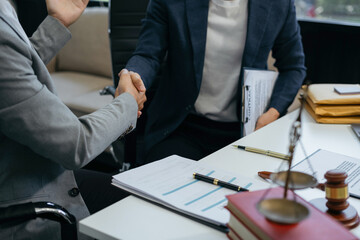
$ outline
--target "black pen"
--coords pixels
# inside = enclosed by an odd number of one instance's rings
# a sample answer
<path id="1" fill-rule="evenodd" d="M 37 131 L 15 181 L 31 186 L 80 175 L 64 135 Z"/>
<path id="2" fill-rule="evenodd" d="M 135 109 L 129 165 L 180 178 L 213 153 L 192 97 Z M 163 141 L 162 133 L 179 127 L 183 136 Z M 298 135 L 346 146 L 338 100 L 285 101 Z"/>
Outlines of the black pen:
<path id="1" fill-rule="evenodd" d="M 239 192 L 245 191 L 249 191 L 248 189 L 244 188 L 241 187 L 221 180 L 204 175 L 197 173 L 193 173 L 193 177 L 198 180 L 202 181 L 216 185 L 229 189 Z"/>
<path id="2" fill-rule="evenodd" d="M 291 156 L 280 153 L 278 153 L 273 151 L 260 149 L 251 147 L 244 146 L 238 145 L 233 145 L 234 147 L 245 150 L 246 151 L 257 153 L 265 155 L 282 159 L 287 160 L 289 160 L 290 157 Z"/>

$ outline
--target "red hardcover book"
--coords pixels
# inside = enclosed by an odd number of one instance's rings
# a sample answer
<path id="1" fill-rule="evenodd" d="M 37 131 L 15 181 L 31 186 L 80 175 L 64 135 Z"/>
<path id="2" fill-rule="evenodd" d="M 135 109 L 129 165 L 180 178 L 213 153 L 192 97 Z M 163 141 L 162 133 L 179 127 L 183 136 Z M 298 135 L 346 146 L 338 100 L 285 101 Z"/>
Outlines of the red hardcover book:
<path id="1" fill-rule="evenodd" d="M 228 202 L 226 208 L 230 211 L 231 215 L 228 225 L 230 229 L 243 239 L 250 234 L 254 239 L 264 239 L 295 240 L 302 239 L 312 240 L 325 239 L 329 240 L 333 239 L 336 240 L 359 239 L 334 219 L 322 212 L 300 197 L 296 195 L 296 201 L 306 206 L 309 210 L 309 216 L 305 219 L 296 224 L 281 224 L 273 222 L 267 219 L 257 210 L 256 205 L 264 196 L 266 190 L 268 192 L 264 198 L 282 198 L 284 189 L 279 187 L 275 188 L 257 191 L 239 193 L 227 196 Z M 289 199 L 293 199 L 293 193 L 289 191 L 288 196 Z"/>
<path id="2" fill-rule="evenodd" d="M 257 238 L 253 235 L 244 234 L 242 231 L 242 235 L 241 237 L 229 226 L 228 225 L 229 231 L 227 234 L 227 237 L 231 240 L 253 240 L 253 239 L 257 240 L 259 238 Z M 243 226 L 241 229 L 243 230 Z"/>
<path id="3" fill-rule="evenodd" d="M 240 237 L 230 228 L 229 227 L 229 232 L 227 234 L 228 239 L 233 240 L 242 240 L 244 239 Z"/>
<path id="4" fill-rule="evenodd" d="M 229 229 L 228 236 L 230 239 L 235 240 L 243 239 L 246 240 L 258 240 L 259 238 L 255 233 L 246 226 L 237 218 L 232 214 L 230 214 L 230 219 L 228 224 L 227 225 Z"/>

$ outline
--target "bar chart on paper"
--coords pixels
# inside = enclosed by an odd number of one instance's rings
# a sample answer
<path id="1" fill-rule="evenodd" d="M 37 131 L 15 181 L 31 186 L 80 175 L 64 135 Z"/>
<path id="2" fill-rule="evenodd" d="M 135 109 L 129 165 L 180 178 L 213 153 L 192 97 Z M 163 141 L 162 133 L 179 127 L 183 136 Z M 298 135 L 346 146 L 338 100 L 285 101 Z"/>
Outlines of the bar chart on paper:
<path id="1" fill-rule="evenodd" d="M 241 186 L 248 189 L 253 190 L 263 189 L 269 187 L 266 183 L 241 176 L 239 174 L 218 170 L 199 162 L 173 155 L 169 157 L 123 173 L 113 176 L 113 184 L 136 195 L 140 196 L 182 213 L 218 226 L 225 226 L 228 221 L 230 216 L 228 211 L 224 207 L 227 203 L 226 195 L 233 194 L 237 192 L 215 185 L 194 179 L 192 174 L 195 172 Z"/>

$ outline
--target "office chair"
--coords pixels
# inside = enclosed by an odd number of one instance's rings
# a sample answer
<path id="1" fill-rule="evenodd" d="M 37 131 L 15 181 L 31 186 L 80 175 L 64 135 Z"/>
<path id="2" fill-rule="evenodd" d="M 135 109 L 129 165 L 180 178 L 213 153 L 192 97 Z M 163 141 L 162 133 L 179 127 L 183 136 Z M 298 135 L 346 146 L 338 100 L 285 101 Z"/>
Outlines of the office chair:
<path id="1" fill-rule="evenodd" d="M 71 214 L 64 208 L 54 203 L 50 202 L 26 202 L 28 203 L 18 204 L 0 208 L 0 227 L 8 225 L 19 224 L 32 219 L 40 218 L 52 220 L 61 223 L 61 238 L 65 240 L 77 240 L 77 228 L 76 221 L 75 217 Z"/>
<path id="2" fill-rule="evenodd" d="M 135 50 L 141 28 L 141 21 L 145 16 L 147 7 L 149 0 L 135 0 L 131 1 L 123 0 L 109 0 L 109 30 L 110 46 L 112 66 L 114 86 L 117 87 L 119 79 L 118 73 L 123 69 Z M 146 112 L 143 112 L 142 116 L 138 120 L 136 129 L 125 137 L 124 139 L 114 142 L 112 145 L 114 153 L 118 159 L 124 159 L 122 170 L 127 170 L 128 168 L 137 166 L 141 164 L 141 158 L 139 149 L 142 144 L 142 137 L 146 120 Z M 150 103 L 156 89 L 156 85 L 150 89 L 146 89 L 147 101 L 145 104 L 144 111 Z M 108 93 L 115 92 L 113 87 L 106 87 L 103 92 Z M 118 155 L 123 152 L 123 156 Z"/>
<path id="3" fill-rule="evenodd" d="M 146 11 L 149 0 L 135 0 L 131 1 L 123 0 L 109 0 L 109 31 L 110 45 L 112 65 L 113 74 L 114 86 L 117 86 L 119 80 L 118 73 L 125 67 L 127 62 L 130 58 L 135 50 L 141 28 L 141 21 L 145 16 Z"/>

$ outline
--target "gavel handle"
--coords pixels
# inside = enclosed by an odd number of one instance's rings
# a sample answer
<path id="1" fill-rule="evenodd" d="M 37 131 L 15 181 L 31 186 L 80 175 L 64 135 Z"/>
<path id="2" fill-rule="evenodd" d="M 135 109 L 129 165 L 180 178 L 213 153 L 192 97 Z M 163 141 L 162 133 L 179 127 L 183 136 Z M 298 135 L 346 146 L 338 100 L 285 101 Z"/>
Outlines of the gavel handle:
<path id="1" fill-rule="evenodd" d="M 266 171 L 260 171 L 259 173 L 258 171 L 258 176 L 265 180 L 271 179 L 270 178 L 270 174 L 271 176 L 272 172 Z"/>

